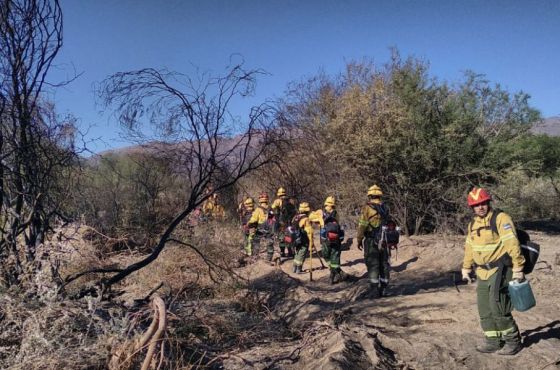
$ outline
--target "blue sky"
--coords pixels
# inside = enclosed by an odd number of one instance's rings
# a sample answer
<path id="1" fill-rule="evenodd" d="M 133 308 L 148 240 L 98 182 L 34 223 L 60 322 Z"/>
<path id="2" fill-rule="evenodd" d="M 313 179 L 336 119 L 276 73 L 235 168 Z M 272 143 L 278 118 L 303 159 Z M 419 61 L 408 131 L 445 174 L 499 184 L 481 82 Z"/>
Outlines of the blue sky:
<path id="1" fill-rule="evenodd" d="M 380 64 L 388 60 L 390 47 L 398 48 L 402 56 L 414 55 L 430 62 L 430 73 L 439 79 L 454 82 L 460 80 L 467 69 L 486 74 L 489 79 L 512 91 L 523 90 L 532 96 L 531 103 L 546 117 L 560 115 L 560 0 L 541 1 L 362 1 L 222 0 L 192 1 L 166 0 L 61 0 L 64 17 L 64 46 L 57 60 L 58 65 L 51 75 L 51 80 L 61 79 L 74 68 L 83 75 L 68 86 L 57 91 L 54 97 L 60 114 L 71 113 L 78 117 L 83 128 L 91 126 L 87 137 L 103 139 L 88 146 L 95 152 L 127 144 L 119 139 L 117 125 L 95 105 L 93 86 L 112 73 L 148 67 L 165 68 L 190 74 L 195 66 L 218 73 L 224 70 L 232 54 L 238 53 L 244 57 L 247 67 L 264 69 L 271 74 L 259 80 L 254 103 L 281 96 L 289 82 L 316 74 L 320 69 L 333 74 L 340 72 L 347 61 L 367 57 Z"/>

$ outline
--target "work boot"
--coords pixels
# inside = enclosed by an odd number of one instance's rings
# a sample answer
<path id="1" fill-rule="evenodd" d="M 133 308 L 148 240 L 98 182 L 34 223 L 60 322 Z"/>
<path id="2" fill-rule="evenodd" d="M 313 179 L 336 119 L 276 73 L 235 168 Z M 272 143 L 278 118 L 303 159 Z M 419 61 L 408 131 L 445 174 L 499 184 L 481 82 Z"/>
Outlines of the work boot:
<path id="1" fill-rule="evenodd" d="M 345 273 L 339 268 L 336 269 L 336 270 L 339 280 L 339 282 L 341 282 L 347 279 L 348 275 Z"/>
<path id="2" fill-rule="evenodd" d="M 516 340 L 506 340 L 505 345 L 499 350 L 496 353 L 500 355 L 514 355 L 518 353 L 522 348 L 522 344 L 521 344 L 519 339 L 514 339 Z"/>
<path id="3" fill-rule="evenodd" d="M 297 273 L 297 268 L 298 266 L 294 264 L 293 265 L 293 273 Z"/>
<path id="4" fill-rule="evenodd" d="M 380 295 L 379 288 L 378 284 L 372 283 L 370 283 L 369 286 L 369 298 L 378 298 L 382 297 Z"/>
<path id="5" fill-rule="evenodd" d="M 387 283 L 380 282 L 378 290 L 379 290 L 379 296 L 382 297 L 387 295 L 386 288 L 387 290 Z"/>
<path id="6" fill-rule="evenodd" d="M 298 274 L 301 274 L 302 272 L 302 266 L 300 265 L 296 265 L 296 271 L 294 271 Z"/>
<path id="7" fill-rule="evenodd" d="M 331 269 L 330 272 L 330 281 L 331 285 L 333 285 L 337 282 L 336 279 L 337 274 L 336 270 Z"/>
<path id="8" fill-rule="evenodd" d="M 479 352 L 484 353 L 492 353 L 497 351 L 500 350 L 501 346 L 501 341 L 497 338 L 490 338 L 486 337 L 482 345 L 478 345 L 474 348 Z"/>

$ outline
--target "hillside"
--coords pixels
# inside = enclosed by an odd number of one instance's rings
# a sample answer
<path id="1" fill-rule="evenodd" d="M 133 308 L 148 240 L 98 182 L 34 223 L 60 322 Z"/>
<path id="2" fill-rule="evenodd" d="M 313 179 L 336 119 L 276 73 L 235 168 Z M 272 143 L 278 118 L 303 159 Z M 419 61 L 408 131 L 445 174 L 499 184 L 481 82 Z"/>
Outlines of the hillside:
<path id="1" fill-rule="evenodd" d="M 545 134 L 551 136 L 560 136 L 560 117 L 556 116 L 557 117 L 550 117 L 545 119 L 539 124 L 534 126 L 531 131 L 537 134 Z"/>

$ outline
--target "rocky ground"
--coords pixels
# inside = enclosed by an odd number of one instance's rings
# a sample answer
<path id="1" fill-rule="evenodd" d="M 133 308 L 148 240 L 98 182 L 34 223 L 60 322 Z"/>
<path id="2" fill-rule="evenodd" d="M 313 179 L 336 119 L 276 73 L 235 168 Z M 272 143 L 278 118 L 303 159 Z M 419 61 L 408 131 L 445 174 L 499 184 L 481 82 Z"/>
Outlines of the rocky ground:
<path id="1" fill-rule="evenodd" d="M 392 282 L 386 298 L 369 298 L 366 293 L 365 269 L 362 252 L 352 249 L 342 254 L 343 270 L 350 275 L 349 280 L 332 286 L 328 279 L 328 269 L 321 269 L 317 257 L 313 262 L 313 281 L 309 281 L 309 274 L 294 275 L 291 271 L 291 261 L 285 261 L 278 266 L 270 266 L 261 260 L 244 268 L 243 272 L 251 279 L 251 289 L 266 295 L 267 321 L 282 324 L 283 330 L 294 333 L 293 339 L 259 340 L 245 350 L 224 355 L 220 365 L 227 369 L 504 369 L 560 369 L 560 236 L 533 232 L 532 239 L 541 245 L 541 257 L 536 269 L 529 277 L 538 305 L 525 313 L 513 312 L 523 337 L 524 349 L 514 357 L 478 353 L 473 348 L 482 338 L 477 315 L 475 291 L 476 284 L 466 285 L 460 281 L 460 268 L 463 252 L 463 237 L 425 237 L 403 238 L 397 255 L 392 258 Z"/>

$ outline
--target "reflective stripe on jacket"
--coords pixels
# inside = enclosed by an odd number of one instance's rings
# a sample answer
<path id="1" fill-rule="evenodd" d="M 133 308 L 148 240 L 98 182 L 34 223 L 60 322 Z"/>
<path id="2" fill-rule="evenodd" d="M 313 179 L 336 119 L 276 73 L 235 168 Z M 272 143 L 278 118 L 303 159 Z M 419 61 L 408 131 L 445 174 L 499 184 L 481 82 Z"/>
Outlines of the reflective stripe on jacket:
<path id="1" fill-rule="evenodd" d="M 365 204 L 362 208 L 360 216 L 358 221 L 357 240 L 360 241 L 364 238 L 366 231 L 368 232 L 378 228 L 382 225 L 383 219 L 382 215 L 373 207 L 369 204 Z"/>
<path id="2" fill-rule="evenodd" d="M 513 271 L 522 271 L 525 260 L 521 252 L 519 242 L 516 236 L 515 227 L 509 215 L 503 212 L 499 213 L 496 219 L 496 223 L 498 234 L 495 234 L 490 227 L 490 220 L 493 211 L 491 209 L 486 216 L 482 218 L 475 216 L 469 227 L 465 245 L 465 254 L 463 264 L 463 269 L 471 269 L 473 263 L 477 265 L 484 265 L 499 260 L 506 252 L 511 258 L 513 267 Z M 481 268 L 477 268 L 476 273 L 479 278 L 483 280 L 488 280 L 499 268 L 495 268 L 488 270 Z"/>

